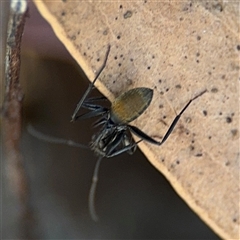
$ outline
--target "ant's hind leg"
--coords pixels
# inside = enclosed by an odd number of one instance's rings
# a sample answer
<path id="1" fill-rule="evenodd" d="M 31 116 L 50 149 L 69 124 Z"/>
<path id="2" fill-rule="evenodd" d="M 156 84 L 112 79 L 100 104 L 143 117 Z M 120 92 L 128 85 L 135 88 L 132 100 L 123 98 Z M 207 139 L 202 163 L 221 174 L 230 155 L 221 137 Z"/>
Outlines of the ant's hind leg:
<path id="1" fill-rule="evenodd" d="M 191 103 L 193 101 L 205 93 L 207 90 L 202 91 L 202 92 L 191 99 L 189 101 L 184 107 L 178 115 L 176 116 L 168 129 L 161 142 L 159 142 L 155 140 L 142 131 L 138 128 L 134 126 L 130 125 L 128 125 L 128 127 L 132 133 L 133 133 L 140 138 L 142 139 L 140 140 L 144 140 L 153 144 L 160 145 L 162 145 L 168 138 L 170 134 L 171 134 L 175 127 L 181 116 Z"/>
<path id="2" fill-rule="evenodd" d="M 162 145 L 167 139 L 172 132 L 175 127 L 181 116 L 185 111 L 191 103 L 193 101 L 205 93 L 208 90 L 206 90 L 202 91 L 202 92 L 191 99 L 189 101 L 184 107 L 181 111 L 175 118 L 171 124 L 169 128 L 163 138 L 159 145 Z"/>

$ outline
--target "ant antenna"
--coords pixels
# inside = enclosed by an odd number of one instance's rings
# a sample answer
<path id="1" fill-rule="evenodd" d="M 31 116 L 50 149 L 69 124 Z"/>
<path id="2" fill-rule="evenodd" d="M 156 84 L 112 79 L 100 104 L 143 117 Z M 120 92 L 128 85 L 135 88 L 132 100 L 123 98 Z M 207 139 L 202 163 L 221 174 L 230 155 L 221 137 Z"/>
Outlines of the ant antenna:
<path id="1" fill-rule="evenodd" d="M 104 68 L 105 68 L 106 64 L 109 54 L 111 46 L 112 45 L 108 45 L 108 47 L 105 58 L 104 62 L 98 73 L 92 83 L 91 83 L 86 91 L 83 96 L 78 103 L 76 108 L 72 116 L 71 122 L 75 121 L 76 119 L 76 115 L 81 107 L 84 101 L 92 89 L 94 85 L 94 84 L 100 75 Z"/>
<path id="2" fill-rule="evenodd" d="M 28 133 L 34 137 L 45 142 L 58 144 L 62 144 L 67 145 L 73 147 L 78 147 L 90 150 L 88 146 L 86 145 L 74 142 L 74 141 L 61 138 L 54 137 L 44 134 L 43 133 L 36 130 L 32 125 L 28 125 L 27 128 Z"/>
<path id="3" fill-rule="evenodd" d="M 90 215 L 93 220 L 93 221 L 97 222 L 99 219 L 96 213 L 94 202 L 95 202 L 95 196 L 98 179 L 98 176 L 99 168 L 101 161 L 104 158 L 100 157 L 97 161 L 95 166 L 94 173 L 92 178 L 92 182 L 89 194 L 89 201 L 88 199 L 89 209 Z"/>
<path id="4" fill-rule="evenodd" d="M 67 145 L 73 147 L 78 147 L 86 149 L 90 150 L 89 149 L 89 147 L 85 145 L 74 142 L 74 141 L 61 138 L 58 138 L 47 135 L 35 129 L 32 125 L 28 125 L 27 128 L 28 133 L 34 137 L 45 142 L 58 144 L 62 144 Z M 89 193 L 88 203 L 89 207 L 89 212 L 91 217 L 93 221 L 97 222 L 99 218 L 98 217 L 96 213 L 95 206 L 95 196 L 98 179 L 99 165 L 100 167 L 101 160 L 104 158 L 100 157 L 97 161 L 95 165 L 94 173 L 93 174 L 91 187 Z"/>

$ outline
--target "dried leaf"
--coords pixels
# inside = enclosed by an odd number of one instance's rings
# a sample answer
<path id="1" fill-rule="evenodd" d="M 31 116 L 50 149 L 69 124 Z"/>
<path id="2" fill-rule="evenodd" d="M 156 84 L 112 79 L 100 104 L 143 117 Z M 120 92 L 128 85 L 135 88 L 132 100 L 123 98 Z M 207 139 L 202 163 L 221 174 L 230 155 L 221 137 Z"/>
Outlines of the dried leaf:
<path id="1" fill-rule="evenodd" d="M 133 123 L 140 129 L 159 140 L 163 137 L 175 116 L 191 98 L 207 88 L 207 92 L 191 104 L 181 119 L 171 136 L 163 146 L 159 147 L 142 142 L 139 146 L 153 165 L 166 176 L 177 192 L 200 217 L 217 233 L 223 238 L 230 239 L 238 239 L 239 227 L 239 97 L 238 81 L 239 67 L 238 56 L 240 50 L 239 31 L 239 3 L 224 3 L 220 1 L 209 2 L 195 1 L 167 3 L 142 1 L 130 2 L 92 2 L 64 1 L 60 2 L 34 0 L 39 10 L 52 26 L 56 34 L 79 64 L 83 68 L 89 79 L 93 78 L 103 62 L 108 43 L 112 46 L 107 66 L 96 85 L 111 100 L 119 94 L 131 88 L 138 87 L 148 87 L 154 89 L 154 99 L 148 110 Z"/>

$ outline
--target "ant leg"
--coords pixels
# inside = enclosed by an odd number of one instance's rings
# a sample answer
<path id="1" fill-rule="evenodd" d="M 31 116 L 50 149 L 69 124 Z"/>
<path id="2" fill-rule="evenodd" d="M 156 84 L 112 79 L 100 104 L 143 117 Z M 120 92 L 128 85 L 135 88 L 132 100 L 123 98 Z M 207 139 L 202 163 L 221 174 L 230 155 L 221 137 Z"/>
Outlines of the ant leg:
<path id="1" fill-rule="evenodd" d="M 95 196 L 98 179 L 98 176 L 99 168 L 101 161 L 104 158 L 100 157 L 97 161 L 95 167 L 93 176 L 92 181 L 91 187 L 90 189 L 88 202 L 89 206 L 89 212 L 91 217 L 93 221 L 97 222 L 99 219 L 96 213 L 95 206 L 94 201 L 95 203 Z"/>
<path id="2" fill-rule="evenodd" d="M 134 134 L 143 140 L 150 142 L 150 143 L 160 145 L 160 143 L 149 136 L 138 128 L 134 126 L 128 125 L 128 127 L 133 134 Z"/>
<path id="3" fill-rule="evenodd" d="M 130 154 L 134 154 L 133 153 L 136 149 L 136 147 L 138 143 L 138 142 L 136 143 L 131 144 L 133 145 L 126 146 L 121 149 L 117 151 L 112 153 L 113 154 L 107 155 L 105 156 L 108 158 L 110 158 L 121 154 L 125 152 L 131 151 L 133 149 L 132 153 Z"/>
<path id="4" fill-rule="evenodd" d="M 161 142 L 160 141 L 158 145 L 162 145 L 167 139 L 172 132 L 175 126 L 179 120 L 181 116 L 191 103 L 193 101 L 205 93 L 208 90 L 204 90 L 204 91 L 197 95 L 193 98 L 189 100 L 189 101 L 181 111 L 175 118 L 169 128 L 167 132 L 164 136 Z"/>
<path id="5" fill-rule="evenodd" d="M 144 140 L 157 145 L 162 145 L 167 139 L 172 132 L 174 128 L 179 120 L 181 116 L 191 103 L 193 101 L 205 93 L 208 90 L 205 90 L 190 100 L 181 111 L 175 118 L 169 128 L 167 132 L 164 136 L 161 142 L 159 142 L 155 140 L 136 127 L 134 126 L 128 125 L 128 127 L 130 130 L 132 132 L 143 140 Z"/>
<path id="6" fill-rule="evenodd" d="M 102 66 L 92 83 L 91 83 L 86 91 L 83 96 L 78 103 L 76 109 L 75 109 L 71 120 L 72 122 L 76 120 L 76 116 L 83 103 L 90 92 L 94 86 L 94 84 L 103 70 L 105 68 L 108 57 L 110 51 L 110 47 L 112 46 L 109 45 L 107 50 L 106 55 L 104 62 Z"/>
<path id="7" fill-rule="evenodd" d="M 105 96 L 101 96 L 100 97 L 96 97 L 85 99 L 87 100 L 84 102 L 89 103 L 96 101 L 103 101 L 108 100 Z"/>
<path id="8" fill-rule="evenodd" d="M 88 146 L 86 145 L 77 143 L 71 140 L 64 139 L 62 138 L 58 138 L 50 136 L 49 136 L 38 131 L 31 125 L 28 125 L 27 128 L 28 133 L 34 137 L 42 141 L 44 141 L 49 143 L 62 144 L 67 145 L 73 147 L 78 147 L 90 150 Z"/>
<path id="9" fill-rule="evenodd" d="M 142 141 L 143 140 L 141 140 L 137 142 L 136 143 L 132 141 L 131 143 L 129 140 L 128 138 L 127 141 L 130 144 L 126 145 L 119 150 L 115 151 L 116 152 L 112 151 L 115 149 L 111 149 L 113 150 L 107 154 L 106 155 L 107 158 L 113 157 L 121 154 L 125 152 L 128 152 L 129 154 L 133 154 L 135 151 L 138 143 Z M 121 135 L 119 140 L 125 144 L 126 144 L 126 140 L 125 136 L 127 136 L 123 133 L 122 137 Z M 120 145 L 120 142 L 119 143 Z"/>
<path id="10" fill-rule="evenodd" d="M 86 113 L 75 117 L 76 120 L 81 120 L 94 117 L 101 115 L 104 115 L 105 113 L 105 116 L 108 111 L 108 109 L 100 107 L 99 108 L 90 112 L 88 112 Z"/>

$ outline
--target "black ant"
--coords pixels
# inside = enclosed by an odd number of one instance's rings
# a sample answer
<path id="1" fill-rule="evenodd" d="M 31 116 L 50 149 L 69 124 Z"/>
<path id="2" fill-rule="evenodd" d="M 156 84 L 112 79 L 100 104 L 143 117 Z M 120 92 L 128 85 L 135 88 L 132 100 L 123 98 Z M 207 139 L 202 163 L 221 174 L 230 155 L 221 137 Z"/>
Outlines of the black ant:
<path id="1" fill-rule="evenodd" d="M 105 67 L 110 51 L 110 45 L 109 45 L 103 65 L 90 85 L 78 103 L 76 108 L 72 116 L 72 121 L 80 120 L 100 116 L 99 120 L 92 125 L 95 127 L 101 126 L 100 131 L 96 134 L 93 135 L 90 147 L 99 157 L 95 167 L 89 197 L 89 209 L 91 217 L 94 221 L 98 220 L 94 205 L 94 201 L 96 186 L 97 186 L 99 165 L 101 161 L 104 157 L 110 158 L 125 152 L 127 152 L 132 155 L 135 151 L 138 143 L 144 140 L 152 144 L 161 145 L 166 141 L 183 113 L 187 108 L 191 102 L 206 92 L 205 90 L 190 100 L 175 118 L 161 141 L 156 141 L 138 128 L 129 124 L 131 122 L 137 118 L 147 109 L 151 102 L 153 95 L 153 90 L 149 88 L 135 88 L 123 93 L 113 101 L 110 108 L 103 107 L 102 105 L 95 104 L 96 101 L 107 99 L 105 97 L 91 98 L 87 98 L 87 97 L 93 88 L 96 81 Z M 78 147 L 87 148 L 87 146 L 63 139 L 50 137 L 38 132 L 30 126 L 28 130 L 33 135 L 41 139 L 49 142 L 60 143 Z M 81 107 L 91 111 L 81 115 L 77 115 Z M 132 133 L 140 138 L 139 142 L 135 142 L 132 137 L 131 133 Z"/>

